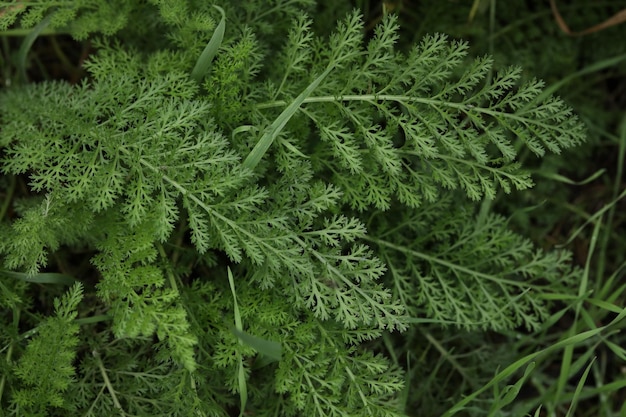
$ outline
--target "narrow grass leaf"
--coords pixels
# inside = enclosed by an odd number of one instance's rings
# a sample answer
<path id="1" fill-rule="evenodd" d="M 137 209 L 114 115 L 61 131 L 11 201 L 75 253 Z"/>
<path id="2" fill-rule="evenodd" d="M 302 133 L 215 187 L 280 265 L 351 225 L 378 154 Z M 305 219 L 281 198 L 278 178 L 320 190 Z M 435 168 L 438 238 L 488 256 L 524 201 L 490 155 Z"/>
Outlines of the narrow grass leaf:
<path id="1" fill-rule="evenodd" d="M 614 304 L 607 302 L 606 301 L 593 298 L 586 300 L 587 301 L 591 304 L 608 311 L 619 314 L 622 310 L 623 309 Z"/>
<path id="2" fill-rule="evenodd" d="M 569 345 L 565 347 L 561 362 L 560 372 L 557 381 L 555 397 L 558 399 L 562 396 L 568 381 L 572 374 L 576 373 L 578 369 L 572 364 L 574 348 L 574 345 Z M 581 297 L 588 292 L 589 274 L 591 263 L 591 258 L 594 253 L 602 222 L 600 218 L 595 224 L 591 239 L 586 262 L 579 288 L 578 295 Z M 579 317 L 585 312 L 582 308 L 582 302 L 577 302 L 575 309 L 575 323 L 579 322 Z M 570 330 L 570 334 L 575 334 L 576 330 L 575 324 Z"/>
<path id="3" fill-rule="evenodd" d="M 269 127 L 244 161 L 243 166 L 248 169 L 252 170 L 257 166 L 275 139 L 299 108 L 306 98 L 310 96 L 313 92 L 331 71 L 333 67 L 330 66 L 319 76 L 303 91 L 295 99 L 274 121 Z"/>
<path id="4" fill-rule="evenodd" d="M 617 317 L 614 318 L 610 323 L 605 326 L 579 333 L 562 340 L 546 348 L 523 357 L 513 363 L 500 372 L 485 385 L 462 399 L 444 413 L 441 417 L 450 417 L 463 410 L 468 404 L 494 385 L 504 380 L 512 375 L 529 362 L 543 355 L 559 350 L 568 346 L 576 345 L 586 341 L 596 336 L 620 322 L 626 318 L 626 308 L 624 308 Z"/>
<path id="5" fill-rule="evenodd" d="M 24 281 L 32 283 L 47 284 L 72 285 L 78 281 L 71 276 L 59 273 L 39 273 L 34 275 L 30 275 L 25 273 L 11 271 L 5 270 L 0 270 L 0 276 L 5 276 Z"/>
<path id="6" fill-rule="evenodd" d="M 566 242 L 557 246 L 557 248 L 561 248 L 569 245 L 587 226 L 590 223 L 601 217 L 622 199 L 626 197 L 626 190 L 624 190 L 619 196 L 604 206 L 599 210 L 587 219 L 584 224 L 579 227 L 569 238 Z"/>
<path id="7" fill-rule="evenodd" d="M 597 179 L 606 173 L 606 169 L 600 169 L 586 178 L 580 181 L 575 181 L 571 179 L 557 173 L 551 172 L 547 172 L 544 170 L 537 170 L 531 171 L 533 174 L 544 177 L 544 178 L 571 185 L 579 186 L 588 184 Z"/>
<path id="8" fill-rule="evenodd" d="M 282 357 L 282 348 L 280 343 L 268 340 L 255 336 L 249 334 L 236 328 L 231 328 L 231 331 L 238 337 L 240 341 L 256 350 L 257 352 L 270 358 L 276 361 L 280 361 Z"/>
<path id="9" fill-rule="evenodd" d="M 234 308 L 235 328 L 240 331 L 243 331 L 242 322 L 237 300 L 236 292 L 235 288 L 234 281 L 231 269 L 228 267 L 227 272 L 228 270 L 228 276 L 230 288 L 233 296 Z"/>
<path id="10" fill-rule="evenodd" d="M 238 383 L 240 398 L 240 417 L 244 415 L 247 402 L 247 388 L 244 365 L 242 356 L 240 352 L 238 360 L 239 364 L 238 369 Z M 235 287 L 234 280 L 231 269 L 228 267 L 227 269 L 230 288 L 233 296 L 235 323 L 235 329 L 243 332 L 241 316 L 239 311 Z M 238 343 L 243 344 L 241 338 Z"/>
<path id="11" fill-rule="evenodd" d="M 563 393 L 568 380 L 572 372 L 570 371 L 572 363 L 573 355 L 575 345 L 572 344 L 565 346 L 563 354 L 561 361 L 560 371 L 559 376 L 557 380 L 555 398 L 560 398 Z M 571 333 L 574 334 L 574 332 Z"/>
<path id="12" fill-rule="evenodd" d="M 238 383 L 240 394 L 240 403 L 241 403 L 239 416 L 242 417 L 246 414 L 245 409 L 247 401 L 247 388 L 244 365 L 243 361 L 240 357 L 238 375 Z"/>
<path id="13" fill-rule="evenodd" d="M 626 362 L 626 349 L 610 341 L 606 340 L 604 342 L 607 347 L 618 357 L 623 361 Z"/>
<path id="14" fill-rule="evenodd" d="M 581 392 L 587 379 L 589 372 L 596 358 L 594 357 L 589 364 L 585 370 L 577 385 L 574 395 L 567 413 L 565 417 L 569 417 L 575 411 L 578 400 Z"/>
<path id="15" fill-rule="evenodd" d="M 41 33 L 50 23 L 53 14 L 51 13 L 41 20 L 24 39 L 21 45 L 17 55 L 17 62 L 18 72 L 20 75 L 22 83 L 27 81 L 26 64 L 28 53 L 37 38 Z"/>
<path id="16" fill-rule="evenodd" d="M 613 303 L 621 297 L 626 291 L 626 283 L 621 285 L 617 289 L 615 288 L 616 282 L 622 282 L 621 279 L 623 275 L 624 270 L 626 270 L 626 261 L 624 261 L 613 272 L 608 279 L 606 279 L 601 289 L 597 293 L 595 298 L 601 300 L 611 303 Z M 610 220 L 607 224 L 613 224 Z"/>
<path id="17" fill-rule="evenodd" d="M 234 141 L 236 135 L 240 133 L 252 131 L 254 131 L 258 129 L 254 126 L 250 125 L 242 125 L 232 130 L 231 137 Z"/>
<path id="18" fill-rule="evenodd" d="M 192 71 L 191 76 L 196 82 L 200 83 L 209 70 L 211 63 L 223 41 L 225 30 L 225 12 L 221 7 L 214 5 L 213 7 L 220 11 L 222 17 L 210 40 L 198 59 Z"/>
<path id="19" fill-rule="evenodd" d="M 490 411 L 489 416 L 495 416 L 497 412 L 517 398 L 521 389 L 527 378 L 535 368 L 535 362 L 531 362 L 526 368 L 523 375 L 515 384 L 507 386 L 504 391 L 504 395 L 497 401 L 495 401 Z"/>

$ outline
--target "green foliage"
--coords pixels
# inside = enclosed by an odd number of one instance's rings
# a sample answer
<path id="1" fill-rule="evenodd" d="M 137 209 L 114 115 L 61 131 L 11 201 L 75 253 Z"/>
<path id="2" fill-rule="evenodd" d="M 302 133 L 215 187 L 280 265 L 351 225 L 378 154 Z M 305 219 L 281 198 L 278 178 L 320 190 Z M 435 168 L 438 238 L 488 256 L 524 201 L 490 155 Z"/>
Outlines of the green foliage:
<path id="1" fill-rule="evenodd" d="M 96 32 L 95 50 L 83 65 L 89 76 L 75 84 L 52 80 L 4 89 L 0 95 L 0 167 L 7 196 L 21 189 L 1 215 L 0 270 L 20 271 L 30 278 L 47 269 L 69 274 L 81 281 L 58 299 L 56 289 L 42 290 L 10 274 L 0 275 L 0 302 L 13 313 L 0 321 L 3 350 L 0 406 L 9 415 L 111 415 L 406 416 L 411 370 L 382 340 L 405 338 L 399 349 L 406 355 L 422 320 L 443 334 L 453 328 L 471 332 L 539 331 L 554 309 L 552 302 L 575 294 L 580 271 L 572 268 L 568 252 L 544 252 L 508 228 L 506 219 L 474 203 L 534 185 L 518 158 L 525 149 L 539 157 L 581 144 L 585 135 L 583 126 L 561 99 L 543 93 L 542 81 L 524 80 L 519 67 L 507 67 L 492 75 L 491 57 L 469 58 L 467 44 L 439 34 L 427 36 L 405 53 L 397 47 L 400 30 L 396 16 L 387 14 L 367 39 L 361 14 L 353 10 L 331 31 L 313 32 L 312 1 L 199 2 L 195 1 L 99 2 L 94 0 L 12 5 L 2 14 L 1 31 L 16 23 L 27 29 L 52 12 L 52 28 L 66 27 L 78 40 Z M 503 394 L 492 400 L 496 411 L 512 398 Z M 282 355 L 267 356 L 262 350 L 278 346 Z M 448 395 L 458 401 L 461 391 Z"/>
<path id="2" fill-rule="evenodd" d="M 26 415 L 46 415 L 45 410 L 48 406 L 56 407 L 73 408 L 73 404 L 65 402 L 63 395 L 72 382 L 75 371 L 73 364 L 76 354 L 76 349 L 79 342 L 77 335 L 79 327 L 74 321 L 77 315 L 76 309 L 83 296 L 83 286 L 77 282 L 61 299 L 55 298 L 54 302 L 55 316 L 43 320 L 36 329 L 37 333 L 29 343 L 24 353 L 20 358 L 13 371 L 22 383 L 24 387 L 15 392 L 12 400 L 16 408 Z"/>
<path id="3" fill-rule="evenodd" d="M 468 329 L 503 330 L 522 326 L 535 331 L 550 312 L 544 300 L 551 294 L 560 294 L 575 285 L 580 273 L 570 268 L 571 255 L 567 252 L 555 251 L 548 253 L 535 249 L 532 243 L 507 229 L 505 218 L 493 214 L 480 218 L 465 208 L 454 207 L 452 200 L 448 197 L 421 212 L 400 213 L 396 216 L 379 216 L 371 222 L 377 226 L 369 239 L 380 247 L 380 253 L 390 270 L 391 283 L 397 295 L 410 309 L 414 317 L 427 316 Z M 444 217 L 436 215 L 442 212 L 451 214 Z"/>
<path id="4" fill-rule="evenodd" d="M 293 124 L 313 124 L 321 141 L 310 159 L 315 170 L 332 174 L 332 181 L 343 188 L 345 201 L 360 212 L 372 206 L 382 210 L 388 209 L 394 197 L 410 207 L 419 207 L 422 201 L 435 202 L 441 190 L 462 188 L 471 199 L 494 198 L 498 187 L 509 193 L 512 188 L 525 189 L 533 183 L 515 160 L 516 152 L 509 136 L 511 132 L 535 154 L 543 155 L 546 148 L 553 152 L 580 143 L 584 135 L 581 126 L 561 100 L 552 97 L 536 102 L 543 83 L 533 80 L 516 87 L 521 71 L 517 68 L 508 68 L 483 87 L 478 87 L 490 70 L 491 60 L 487 58 L 476 59 L 459 77 L 452 74 L 465 62 L 467 45 L 461 42 L 448 42 L 443 35 L 426 36 L 407 56 L 392 50 L 397 37 L 397 27 L 393 16 L 384 20 L 365 50 L 354 51 L 360 41 L 359 16 L 352 14 L 345 24 L 345 35 L 331 37 L 329 45 L 311 45 L 311 39 L 302 36 L 309 24 L 301 20 L 289 37 L 287 52 L 280 63 L 288 69 L 281 79 L 268 83 L 265 94 L 269 102 L 258 106 L 263 109 L 282 106 L 306 86 L 310 78 L 299 76 L 304 71 L 313 74 L 321 72 L 326 62 L 343 71 L 332 71 L 316 90 L 316 96 L 305 98 L 301 116 Z M 310 55 L 315 58 L 308 69 L 301 65 Z M 294 155 L 291 147 L 278 147 L 279 151 Z M 287 62 L 296 62 L 294 68 Z"/>
<path id="5" fill-rule="evenodd" d="M 0 30 L 5 30 L 16 22 L 18 18 L 22 27 L 31 28 L 41 20 L 45 14 L 53 14 L 51 25 L 56 28 L 60 28 L 69 24 L 73 25 L 73 32 L 77 38 L 85 38 L 88 34 L 96 31 L 112 35 L 127 25 L 127 20 L 130 9 L 130 3 L 125 1 L 116 1 L 103 3 L 96 0 L 82 0 L 78 1 L 70 0 L 56 2 L 36 2 L 32 3 L 26 2 L 7 4 L 2 4 L 3 8 L 0 20 Z"/>

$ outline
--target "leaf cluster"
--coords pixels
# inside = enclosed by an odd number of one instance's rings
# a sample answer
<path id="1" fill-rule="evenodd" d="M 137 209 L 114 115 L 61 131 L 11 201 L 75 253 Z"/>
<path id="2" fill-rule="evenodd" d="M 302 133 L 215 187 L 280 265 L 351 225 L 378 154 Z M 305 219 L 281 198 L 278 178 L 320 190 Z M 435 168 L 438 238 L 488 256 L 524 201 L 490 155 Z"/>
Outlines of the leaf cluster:
<path id="1" fill-rule="evenodd" d="M 124 2 L 129 11 L 145 10 L 143 28 L 157 28 L 144 51 L 123 32 L 116 40 L 109 35 L 125 26 L 103 29 L 89 23 L 91 2 L 67 2 L 73 14 L 59 24 L 78 24 L 77 37 L 100 31 L 105 36 L 94 42 L 98 50 L 85 65 L 90 77 L 75 85 L 53 80 L 9 89 L 0 93 L 0 171 L 27 190 L 1 222 L 0 267 L 32 282 L 47 268 L 64 268 L 64 250 L 86 256 L 90 265 L 71 278 L 81 281 L 54 302 L 55 315 L 38 318 L 37 335 L 30 341 L 20 337 L 20 314 L 35 315 L 27 285 L 1 284 L 1 301 L 12 309 L 15 319 L 1 322 L 8 355 L 1 364 L 13 386 L 10 393 L 0 390 L 0 401 L 12 414 L 151 415 L 239 415 L 403 416 L 404 373 L 397 360 L 371 348 L 384 334 L 404 332 L 418 319 L 469 330 L 512 331 L 521 326 L 536 330 L 549 313 L 549 293 L 569 290 L 574 278 L 567 253 L 544 253 L 508 229 L 504 218 L 490 213 L 477 215 L 473 202 L 533 185 L 516 158 L 522 146 L 539 156 L 578 145 L 584 138 L 583 126 L 560 99 L 543 95 L 541 81 L 520 82 L 520 69 L 508 67 L 490 79 L 491 58 L 468 59 L 468 45 L 438 34 L 427 36 L 406 54 L 394 47 L 400 35 L 396 17 L 386 16 L 368 41 L 359 12 L 349 13 L 327 37 L 314 34 L 312 19 L 298 11 L 312 2 L 280 0 L 224 4 L 225 19 L 206 2 Z M 222 41 L 205 74 L 190 75 L 204 44 Z M 15 15 L 26 28 L 33 25 L 49 8 L 30 6 Z M 280 343 L 281 359 L 266 356 L 263 345 Z M 278 53 L 270 53 L 282 28 L 289 27 Z M 213 39 L 207 29 L 218 30 L 224 21 L 227 29 Z"/>
<path id="2" fill-rule="evenodd" d="M 563 149 L 579 144 L 584 138 L 584 129 L 564 103 L 555 97 L 541 97 L 542 82 L 534 79 L 517 86 L 521 71 L 515 67 L 505 69 L 486 84 L 481 84 L 490 72 L 492 61 L 489 57 L 467 62 L 467 44 L 456 41 L 449 42 L 444 35 L 427 36 L 406 55 L 393 49 L 399 28 L 392 14 L 379 25 L 367 48 L 357 49 L 361 41 L 359 15 L 353 14 L 345 21 L 342 34 L 331 37 L 327 46 L 305 35 L 311 22 L 301 18 L 289 36 L 288 47 L 277 64 L 288 70 L 267 83 L 264 94 L 268 102 L 257 105 L 263 119 L 267 117 L 265 110 L 284 106 L 312 80 L 313 76 L 330 67 L 331 71 L 321 82 L 314 95 L 305 98 L 301 111 L 291 122 L 296 126 L 309 125 L 312 132 L 304 144 L 295 143 L 277 147 L 276 151 L 295 156 L 313 143 L 317 144 L 309 160 L 316 171 L 330 176 L 344 190 L 344 199 L 352 208 L 362 211 L 372 206 L 381 210 L 389 209 L 394 199 L 413 208 L 438 199 L 442 190 L 462 189 L 470 199 L 494 198 L 497 190 L 527 189 L 533 184 L 530 177 L 516 161 L 517 148 L 523 145 L 540 157 L 547 150 L 558 153 Z M 288 155 L 279 155 L 279 160 L 286 159 Z"/>

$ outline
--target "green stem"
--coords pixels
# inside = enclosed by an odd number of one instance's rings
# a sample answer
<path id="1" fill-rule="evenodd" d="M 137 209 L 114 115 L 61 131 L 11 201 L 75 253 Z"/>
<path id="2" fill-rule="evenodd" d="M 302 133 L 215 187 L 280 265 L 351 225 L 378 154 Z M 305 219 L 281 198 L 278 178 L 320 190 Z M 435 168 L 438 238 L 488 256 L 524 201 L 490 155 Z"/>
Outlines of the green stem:
<path id="1" fill-rule="evenodd" d="M 360 95 L 321 96 L 306 97 L 301 104 L 316 103 L 341 102 L 362 101 L 374 104 L 379 101 L 390 101 L 400 103 L 416 103 L 430 105 L 439 105 L 468 111 L 473 110 L 489 114 L 500 113 L 477 107 L 470 107 L 463 103 L 456 103 L 419 97 L 414 97 L 403 95 L 373 94 L 364 94 Z M 262 103 L 255 106 L 259 110 L 278 107 L 285 107 L 288 103 L 284 100 L 277 100 L 272 102 Z"/>
<path id="2" fill-rule="evenodd" d="M 176 281 L 176 279 L 170 267 L 166 268 L 166 274 L 170 283 L 171 288 L 175 290 L 177 292 L 176 293 L 180 294 Z M 157 242 L 156 246 L 162 259 L 168 265 L 174 265 L 172 264 L 166 261 L 168 261 L 168 257 L 162 244 L 158 243 Z"/>
<path id="3" fill-rule="evenodd" d="M 495 276 L 465 267 L 465 266 L 453 263 L 446 260 L 431 256 L 421 252 L 416 251 L 406 247 L 396 245 L 390 242 L 370 236 L 363 236 L 362 238 L 377 245 L 389 248 L 407 255 L 421 259 L 431 263 L 439 265 L 448 268 L 448 269 L 472 276 L 483 278 L 491 282 L 501 285 L 505 284 L 521 288 L 534 287 L 531 283 L 517 281 Z"/>
<path id="4" fill-rule="evenodd" d="M 544 122 L 542 123 L 535 119 L 527 118 L 520 114 L 512 113 L 485 108 L 464 103 L 459 103 L 447 101 L 402 95 L 372 94 L 366 94 L 364 95 L 351 95 L 308 97 L 302 100 L 300 105 L 311 103 L 344 102 L 370 102 L 373 106 L 379 101 L 389 101 L 401 104 L 414 103 L 428 105 L 436 108 L 439 106 L 456 109 L 468 113 L 473 112 L 485 114 L 489 116 L 507 118 L 522 123 L 530 123 L 551 130 L 554 126 Z M 283 100 L 277 100 L 272 102 L 262 103 L 255 106 L 258 110 L 285 106 L 289 103 Z"/>
<path id="5" fill-rule="evenodd" d="M 100 371 L 105 383 L 105 385 L 111 396 L 115 408 L 117 408 L 122 416 L 127 416 L 123 409 L 117 397 L 114 389 L 108 376 L 105 368 L 101 360 L 98 352 L 95 349 L 92 353 L 95 358 Z"/>

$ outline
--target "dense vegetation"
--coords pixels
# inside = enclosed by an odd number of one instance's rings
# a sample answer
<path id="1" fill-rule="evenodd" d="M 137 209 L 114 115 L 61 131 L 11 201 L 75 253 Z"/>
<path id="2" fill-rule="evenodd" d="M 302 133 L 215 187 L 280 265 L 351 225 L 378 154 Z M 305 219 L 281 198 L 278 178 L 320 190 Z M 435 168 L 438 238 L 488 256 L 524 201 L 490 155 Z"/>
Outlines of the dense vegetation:
<path id="1" fill-rule="evenodd" d="M 626 39 L 626 25 L 607 24 L 578 35 L 565 33 L 564 22 L 579 32 L 620 13 L 618 1 L 543 2 L 453 1 L 175 0 L 0 1 L 1 69 L 0 82 L 0 416 L 566 416 L 616 416 L 625 414 L 626 342 L 620 331 L 626 324 L 624 165 L 626 157 L 626 54 L 618 39 Z"/>

